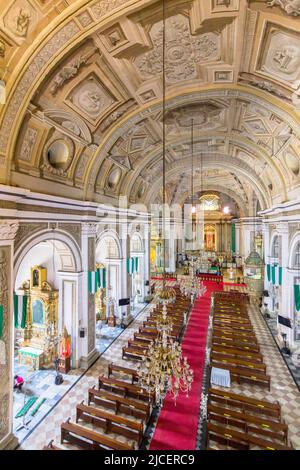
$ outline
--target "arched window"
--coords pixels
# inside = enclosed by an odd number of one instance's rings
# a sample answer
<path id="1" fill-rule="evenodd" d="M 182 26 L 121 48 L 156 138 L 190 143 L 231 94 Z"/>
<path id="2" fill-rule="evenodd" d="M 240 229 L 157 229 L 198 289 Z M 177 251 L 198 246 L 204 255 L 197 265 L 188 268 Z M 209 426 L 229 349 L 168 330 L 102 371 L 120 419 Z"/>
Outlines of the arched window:
<path id="1" fill-rule="evenodd" d="M 279 236 L 276 235 L 274 238 L 272 246 L 271 255 L 274 258 L 278 258 L 279 256 Z"/>
<path id="2" fill-rule="evenodd" d="M 293 257 L 293 268 L 300 269 L 300 241 L 298 241 L 294 250 Z"/>

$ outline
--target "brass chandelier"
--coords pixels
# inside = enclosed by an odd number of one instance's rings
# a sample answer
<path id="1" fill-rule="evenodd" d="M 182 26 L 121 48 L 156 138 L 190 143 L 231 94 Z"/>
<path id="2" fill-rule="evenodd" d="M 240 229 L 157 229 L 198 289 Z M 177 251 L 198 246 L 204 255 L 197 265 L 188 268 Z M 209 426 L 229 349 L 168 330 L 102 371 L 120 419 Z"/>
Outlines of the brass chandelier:
<path id="1" fill-rule="evenodd" d="M 182 356 L 182 350 L 181 345 L 177 342 L 172 340 L 170 336 L 173 324 L 168 317 L 166 306 L 164 306 L 162 315 L 157 324 L 157 328 L 159 332 L 158 337 L 151 343 L 147 353 L 138 370 L 139 378 L 139 384 L 150 393 L 154 393 L 157 407 L 161 405 L 165 396 L 168 392 L 172 395 L 175 402 L 180 391 L 186 393 L 187 398 L 193 381 L 193 372 L 187 362 L 186 358 Z"/>
<path id="2" fill-rule="evenodd" d="M 139 384 L 150 393 L 154 393 L 157 406 L 161 405 L 165 396 L 169 392 L 173 396 L 175 403 L 179 392 L 189 393 L 193 380 L 193 371 L 191 370 L 186 358 L 182 356 L 182 349 L 180 344 L 171 337 L 173 327 L 173 323 L 167 311 L 167 304 L 175 303 L 176 299 L 176 294 L 175 290 L 166 286 L 166 255 L 165 232 L 165 215 L 166 193 L 166 125 L 165 121 L 166 109 L 166 81 L 165 77 L 166 15 L 166 0 L 163 0 L 163 109 L 163 234 L 164 238 L 163 251 L 163 283 L 162 288 L 155 293 L 155 299 L 157 303 L 163 305 L 162 312 L 156 319 L 156 325 L 158 333 L 157 338 L 150 343 L 147 355 L 145 355 L 138 369 L 139 379 Z"/>

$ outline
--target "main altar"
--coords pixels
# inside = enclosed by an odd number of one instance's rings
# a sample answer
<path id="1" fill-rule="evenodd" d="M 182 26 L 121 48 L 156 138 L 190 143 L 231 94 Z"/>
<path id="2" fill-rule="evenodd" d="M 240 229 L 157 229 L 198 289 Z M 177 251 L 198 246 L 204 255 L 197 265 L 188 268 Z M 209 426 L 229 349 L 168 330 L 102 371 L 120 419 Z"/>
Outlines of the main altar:
<path id="1" fill-rule="evenodd" d="M 24 282 L 19 292 L 23 294 L 28 299 L 26 309 L 26 315 L 24 328 L 18 330 L 19 336 L 18 358 L 20 364 L 26 365 L 33 369 L 48 368 L 52 367 L 54 358 L 58 355 L 59 342 L 58 329 L 58 291 L 54 289 L 47 281 L 47 272 L 46 268 L 39 266 L 34 266 L 31 270 L 31 274 L 30 281 Z"/>

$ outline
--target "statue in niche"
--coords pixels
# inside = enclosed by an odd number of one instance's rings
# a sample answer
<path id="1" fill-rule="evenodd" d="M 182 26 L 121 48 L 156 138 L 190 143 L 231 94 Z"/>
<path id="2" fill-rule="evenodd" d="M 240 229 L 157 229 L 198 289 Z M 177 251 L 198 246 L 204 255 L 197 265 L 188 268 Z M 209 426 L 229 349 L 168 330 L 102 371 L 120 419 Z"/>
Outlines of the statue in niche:
<path id="1" fill-rule="evenodd" d="M 39 287 L 39 271 L 40 270 L 37 269 L 33 270 L 33 285 L 31 286 L 35 287 Z"/>

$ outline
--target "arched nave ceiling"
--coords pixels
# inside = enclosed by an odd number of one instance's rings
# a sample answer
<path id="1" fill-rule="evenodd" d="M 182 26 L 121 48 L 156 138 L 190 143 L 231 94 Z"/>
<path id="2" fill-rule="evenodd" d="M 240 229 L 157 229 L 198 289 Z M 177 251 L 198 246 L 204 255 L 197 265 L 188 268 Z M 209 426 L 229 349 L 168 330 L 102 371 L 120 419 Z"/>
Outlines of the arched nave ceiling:
<path id="1" fill-rule="evenodd" d="M 162 114 L 162 56 L 161 1 L 147 0 L 82 0 L 65 2 L 45 0 L 14 0 L 0 5 L 0 70 L 7 87 L 7 100 L 1 111 L 0 150 L 0 182 L 54 194 L 111 203 L 120 195 L 128 195 L 131 202 L 151 202 L 157 199 L 161 188 Z M 169 198 L 178 201 L 188 190 L 189 179 L 184 177 L 190 168 L 190 124 L 193 117 L 195 124 L 195 159 L 196 185 L 200 184 L 199 168 L 210 173 L 205 182 L 207 190 L 218 187 L 234 189 L 243 212 L 255 194 L 262 208 L 296 197 L 300 182 L 300 8 L 294 0 L 259 1 L 235 0 L 168 0 L 166 77 L 167 83 L 167 180 L 173 191 Z M 48 160 L 49 148 L 54 158 Z"/>

